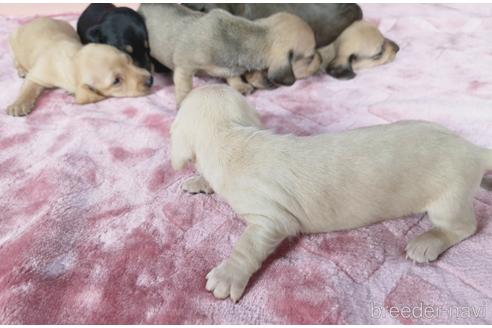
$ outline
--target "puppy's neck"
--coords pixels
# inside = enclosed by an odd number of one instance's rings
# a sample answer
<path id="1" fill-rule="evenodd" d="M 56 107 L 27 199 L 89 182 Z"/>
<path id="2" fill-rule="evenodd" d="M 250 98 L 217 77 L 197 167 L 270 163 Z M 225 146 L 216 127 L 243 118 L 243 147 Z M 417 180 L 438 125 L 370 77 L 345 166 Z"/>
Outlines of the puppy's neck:
<path id="1" fill-rule="evenodd" d="M 76 89 L 76 75 L 77 55 L 81 48 L 82 50 L 82 45 L 78 43 L 73 42 L 65 47 L 60 47 L 57 60 L 61 64 L 56 66 L 55 74 L 57 75 L 57 82 L 58 86 L 66 90 L 71 93 L 74 93 Z"/>
<path id="2" fill-rule="evenodd" d="M 269 55 L 271 51 L 272 44 L 270 34 L 268 28 L 260 24 L 252 23 L 252 27 L 250 37 L 244 38 L 242 41 L 241 39 L 242 47 L 240 54 L 240 58 L 242 57 L 246 58 L 247 56 L 247 61 L 249 61 L 248 70 L 261 70 L 269 67 Z"/>
<path id="3" fill-rule="evenodd" d="M 253 126 L 244 126 L 233 123 L 225 125 L 214 126 L 202 136 L 196 136 L 195 143 L 195 165 L 197 169 L 205 178 L 209 182 L 217 185 L 212 185 L 213 190 L 219 190 L 217 184 L 221 184 L 224 178 L 231 169 L 233 170 L 237 163 L 243 163 L 245 159 L 251 158 L 249 149 L 256 149 L 258 145 L 262 144 L 262 141 L 265 135 L 273 134 L 267 130 L 263 130 Z"/>

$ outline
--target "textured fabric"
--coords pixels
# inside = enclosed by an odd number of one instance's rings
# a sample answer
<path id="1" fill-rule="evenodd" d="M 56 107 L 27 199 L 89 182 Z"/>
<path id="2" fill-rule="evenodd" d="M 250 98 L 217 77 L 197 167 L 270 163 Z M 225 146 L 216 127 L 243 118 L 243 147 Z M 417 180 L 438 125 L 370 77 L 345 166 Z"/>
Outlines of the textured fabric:
<path id="1" fill-rule="evenodd" d="M 478 233 L 448 251 L 431 265 L 416 265 L 405 259 L 404 249 L 407 241 L 429 228 L 431 224 L 425 216 L 393 220 L 351 231 L 305 236 L 286 241 L 255 276 L 238 304 L 214 299 L 205 289 L 205 274 L 229 254 L 244 225 L 220 197 L 182 194 L 180 185 L 193 171 L 173 172 L 169 159 L 169 127 L 175 115 L 174 88 L 170 76 L 157 76 L 152 95 L 140 98 L 106 100 L 93 105 L 79 106 L 63 90 L 45 91 L 36 110 L 24 119 L 5 115 L 6 106 L 14 100 L 22 83 L 14 70 L 7 40 L 9 33 L 26 19 L 0 17 L 0 311 L 0 323 L 400 323 L 492 323 L 492 194 L 480 189 L 474 202 L 478 223 Z M 353 81 L 338 81 L 324 75 L 297 82 L 294 86 L 255 93 L 247 98 L 258 110 L 267 126 L 280 133 L 307 135 L 328 131 L 332 132 L 407 119 L 422 119 L 440 123 L 479 145 L 492 147 L 492 45 L 489 32 L 492 28 L 492 5 L 377 5 L 363 5 L 365 17 L 377 23 L 384 34 L 402 47 L 394 63 L 360 73 Z M 427 307 L 442 312 L 425 317 L 421 309 Z M 195 79 L 195 85 L 217 82 L 211 79 Z M 75 23 L 76 15 L 71 14 L 60 17 Z M 406 308 L 415 312 L 409 317 Z"/>

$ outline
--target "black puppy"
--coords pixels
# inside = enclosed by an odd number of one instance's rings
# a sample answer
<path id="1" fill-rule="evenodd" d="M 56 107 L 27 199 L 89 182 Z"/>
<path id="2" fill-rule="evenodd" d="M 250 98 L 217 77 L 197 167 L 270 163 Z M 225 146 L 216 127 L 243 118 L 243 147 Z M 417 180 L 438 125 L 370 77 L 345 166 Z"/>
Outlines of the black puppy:
<path id="1" fill-rule="evenodd" d="M 79 18 L 77 25 L 77 31 L 83 44 L 92 43 L 104 43 L 115 47 L 131 56 L 135 64 L 152 72 L 152 61 L 150 56 L 150 52 L 147 29 L 143 18 L 135 11 L 126 7 L 117 7 L 112 4 L 106 3 L 91 3 L 85 10 Z M 153 82 L 152 78 L 148 82 L 151 86 Z"/>

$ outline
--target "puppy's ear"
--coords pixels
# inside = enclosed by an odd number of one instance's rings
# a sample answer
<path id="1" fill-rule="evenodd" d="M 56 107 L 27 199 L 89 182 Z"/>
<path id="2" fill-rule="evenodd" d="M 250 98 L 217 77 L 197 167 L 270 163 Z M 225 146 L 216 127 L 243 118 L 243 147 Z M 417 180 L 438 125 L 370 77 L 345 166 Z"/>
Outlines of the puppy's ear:
<path id="1" fill-rule="evenodd" d="M 102 95 L 96 91 L 91 87 L 87 84 L 80 84 L 77 88 L 75 94 L 76 103 L 79 104 L 83 104 L 94 103 L 102 100 L 106 97 Z"/>
<path id="2" fill-rule="evenodd" d="M 86 33 L 86 37 L 90 43 L 104 43 L 105 41 L 102 35 L 101 30 L 99 25 L 96 25 L 89 28 Z"/>
<path id="3" fill-rule="evenodd" d="M 193 160 L 194 156 L 192 148 L 191 143 L 185 134 L 179 126 L 179 120 L 175 119 L 171 128 L 171 163 L 174 170 L 178 171 L 184 168 L 187 163 Z"/>

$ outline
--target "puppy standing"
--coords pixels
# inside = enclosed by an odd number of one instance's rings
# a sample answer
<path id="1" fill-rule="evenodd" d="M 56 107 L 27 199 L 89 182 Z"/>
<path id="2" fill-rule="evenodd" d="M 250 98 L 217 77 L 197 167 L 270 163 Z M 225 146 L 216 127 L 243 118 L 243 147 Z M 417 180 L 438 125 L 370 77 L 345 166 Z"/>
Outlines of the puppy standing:
<path id="1" fill-rule="evenodd" d="M 241 80 L 240 76 L 248 71 L 266 70 L 268 79 L 274 83 L 284 85 L 292 85 L 295 81 L 294 70 L 301 70 L 295 66 L 302 65 L 303 69 L 314 73 L 319 69 L 320 58 L 315 49 L 315 42 L 313 32 L 307 24 L 295 15 L 281 13 L 253 22 L 218 9 L 206 14 L 194 11 L 177 4 L 142 4 L 138 10 L 144 17 L 147 25 L 152 56 L 166 66 L 174 70 L 174 80 L 176 91 L 176 99 L 178 106 L 192 88 L 192 77 L 197 73 L 202 72 L 215 77 L 225 78 L 231 86 L 244 93 L 251 91 L 251 86 Z"/>
<path id="2" fill-rule="evenodd" d="M 208 12 L 214 9 L 219 8 L 227 11 L 234 15 L 244 17 L 251 20 L 254 20 L 270 16 L 280 12 L 286 12 L 297 16 L 304 20 L 312 29 L 314 33 L 317 47 L 323 47 L 333 42 L 349 25 L 358 20 L 362 19 L 363 14 L 360 6 L 354 3 L 186 3 L 184 5 L 192 9 L 204 12 Z"/>
<path id="3" fill-rule="evenodd" d="M 475 146 L 439 125 L 427 122 L 409 121 L 352 130 L 343 133 L 301 137 L 290 135 L 277 135 L 262 129 L 258 115 L 238 92 L 224 86 L 206 86 L 195 90 L 184 100 L 171 131 L 171 158 L 173 167 L 178 170 L 191 160 L 201 175 L 185 182 L 183 188 L 189 192 L 214 191 L 224 198 L 238 214 L 246 220 L 247 226 L 237 243 L 230 257 L 208 273 L 206 287 L 218 298 L 231 297 L 235 302 L 241 297 L 250 277 L 283 239 L 301 233 L 316 233 L 356 228 L 387 219 L 400 217 L 414 213 L 426 212 L 434 227 L 408 243 L 406 250 L 409 258 L 418 262 L 433 261 L 448 248 L 473 234 L 476 226 L 472 203 L 473 195 L 478 188 L 485 172 L 492 169 L 492 151 Z M 483 179 L 483 187 L 492 188 L 492 179 Z"/>
<path id="4" fill-rule="evenodd" d="M 108 45 L 94 44 L 82 46 L 76 32 L 72 26 L 66 22 L 47 18 L 38 18 L 19 28 L 11 35 L 10 41 L 16 68 L 20 77 L 25 77 L 25 81 L 22 87 L 20 94 L 14 103 L 7 108 L 7 113 L 14 116 L 23 116 L 31 113 L 37 99 L 45 88 L 62 88 L 75 95 L 76 103 L 83 104 L 96 102 L 110 96 L 121 97 L 146 95 L 150 90 L 146 82 L 150 75 L 148 72 L 133 65 L 129 56 Z"/>

